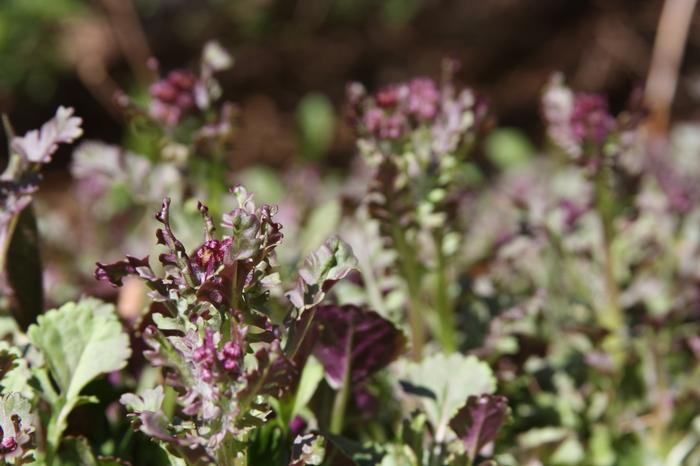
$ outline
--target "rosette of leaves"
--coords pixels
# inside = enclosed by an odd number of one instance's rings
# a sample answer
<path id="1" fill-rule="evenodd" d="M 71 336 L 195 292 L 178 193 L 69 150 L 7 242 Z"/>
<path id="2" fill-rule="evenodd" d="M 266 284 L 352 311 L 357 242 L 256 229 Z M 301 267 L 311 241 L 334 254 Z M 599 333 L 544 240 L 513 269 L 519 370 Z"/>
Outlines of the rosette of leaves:
<path id="1" fill-rule="evenodd" d="M 82 119 L 73 115 L 73 108 L 58 107 L 54 117 L 43 125 L 40 129 L 29 131 L 23 136 L 16 136 L 7 118 L 3 116 L 3 121 L 8 142 L 8 164 L 0 176 L 0 290 L 7 288 L 13 296 L 14 301 L 9 307 L 19 325 L 25 330 L 43 310 L 43 283 L 36 221 L 31 203 L 41 179 L 40 169 L 52 160 L 53 155 L 61 144 L 71 143 L 82 135 Z"/>
<path id="2" fill-rule="evenodd" d="M 287 327 L 271 313 L 270 292 L 279 282 L 274 265 L 276 248 L 282 239 L 281 226 L 273 220 L 276 208 L 266 205 L 258 207 L 244 188 L 238 187 L 232 191 L 237 206 L 224 215 L 221 224 L 226 234 L 219 237 L 206 207 L 200 203 L 204 224 L 204 242 L 190 253 L 177 238 L 170 225 L 169 201 L 165 201 L 157 217 L 162 226 L 157 232 L 158 243 L 165 246 L 168 251 L 158 257 L 164 273 L 160 277 L 149 264 L 148 258 L 139 259 L 131 257 L 113 264 L 97 264 L 96 277 L 118 286 L 128 274 L 141 278 L 151 290 L 150 295 L 160 310 L 152 315 L 154 324 L 145 329 L 143 336 L 150 349 L 144 354 L 152 364 L 166 369 L 167 385 L 176 388 L 179 420 L 165 413 L 163 401 L 168 389 L 158 387 L 140 395 L 125 395 L 122 400 L 129 410 L 133 425 L 163 446 L 170 456 L 188 464 L 246 464 L 248 442 L 272 415 L 271 401 L 284 398 L 297 387 L 299 375 L 305 361 L 301 344 L 291 336 L 283 346 Z M 348 248 L 337 239 L 328 242 L 307 260 L 300 273 L 298 296 L 302 308 L 316 306 L 333 284 L 352 270 L 353 258 Z M 290 327 L 301 327 L 302 314 L 282 319 Z M 311 465 L 315 455 L 301 452 L 301 458 Z"/>

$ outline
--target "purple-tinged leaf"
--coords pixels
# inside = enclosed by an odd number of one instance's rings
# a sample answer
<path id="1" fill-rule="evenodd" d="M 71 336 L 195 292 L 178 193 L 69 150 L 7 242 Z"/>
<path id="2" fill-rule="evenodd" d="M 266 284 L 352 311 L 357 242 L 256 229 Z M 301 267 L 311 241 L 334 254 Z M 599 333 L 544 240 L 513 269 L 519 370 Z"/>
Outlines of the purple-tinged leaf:
<path id="1" fill-rule="evenodd" d="M 142 397 L 129 393 L 122 395 L 120 401 L 128 410 L 133 430 L 139 430 L 154 439 L 164 443 L 168 451 L 174 446 L 178 453 L 185 453 L 192 464 L 209 464 L 208 455 L 201 445 L 197 445 L 195 438 L 183 438 L 171 432 L 170 421 L 162 410 L 162 404 L 165 396 L 162 385 L 154 389 L 146 390 Z"/>
<path id="2" fill-rule="evenodd" d="M 462 441 L 472 461 L 484 446 L 494 440 L 500 427 L 505 422 L 508 410 L 508 404 L 505 396 L 484 394 L 477 396 L 469 396 L 466 403 L 449 422 L 450 426 Z"/>
<path id="3" fill-rule="evenodd" d="M 356 269 L 357 262 L 349 245 L 335 236 L 330 238 L 312 254 L 308 256 L 299 272 L 299 276 L 295 288 L 287 293 L 287 297 L 297 309 L 303 310 L 311 308 L 321 303 L 326 294 L 334 284 Z"/>
<path id="4" fill-rule="evenodd" d="M 162 204 L 161 210 L 154 217 L 164 226 L 156 231 L 157 242 L 167 247 L 170 252 L 160 255 L 159 259 L 165 267 L 171 266 L 179 268 L 183 280 L 187 282 L 191 281 L 196 282 L 197 278 L 193 266 L 182 242 L 177 239 L 172 230 L 170 223 L 169 210 L 171 201 L 170 198 L 165 198 Z"/>
<path id="5" fill-rule="evenodd" d="M 406 340 L 402 332 L 392 323 L 373 311 L 368 311 L 353 305 L 338 306 L 337 305 L 320 306 L 316 312 L 316 323 L 319 329 L 318 339 L 313 350 L 314 354 L 324 366 L 327 380 L 333 388 L 337 389 L 342 385 L 343 376 L 349 364 L 350 370 L 350 383 L 353 388 L 360 384 L 373 374 L 387 366 L 405 350 Z"/>
<path id="6" fill-rule="evenodd" d="M 299 375 L 298 367 L 282 353 L 277 342 L 273 342 L 271 346 L 260 349 L 255 354 L 257 365 L 255 369 L 245 375 L 246 382 L 246 386 L 239 395 L 241 399 L 251 402 L 258 395 L 268 395 L 279 398 L 286 394 L 294 386 Z"/>
<path id="7" fill-rule="evenodd" d="M 81 136 L 83 132 L 81 127 L 82 119 L 73 115 L 73 108 L 59 107 L 54 117 L 43 125 L 40 130 L 31 130 L 22 137 L 14 137 L 11 144 L 13 150 L 28 162 L 37 163 L 47 163 L 51 161 L 51 157 L 61 143 L 70 143 Z"/>

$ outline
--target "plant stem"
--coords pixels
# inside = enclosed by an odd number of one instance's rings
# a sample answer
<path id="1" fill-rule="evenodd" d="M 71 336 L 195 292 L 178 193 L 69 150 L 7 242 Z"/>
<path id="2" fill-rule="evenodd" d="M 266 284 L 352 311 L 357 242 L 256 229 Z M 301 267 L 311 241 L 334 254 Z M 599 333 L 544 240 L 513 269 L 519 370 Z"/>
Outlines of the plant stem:
<path id="1" fill-rule="evenodd" d="M 331 415 L 330 428 L 330 433 L 337 435 L 341 435 L 344 424 L 344 416 L 349 396 L 350 388 L 351 362 L 351 355 L 353 340 L 353 329 L 351 328 L 349 334 L 348 341 L 346 342 L 345 355 L 346 363 L 343 374 L 340 388 L 336 394 Z"/>
<path id="2" fill-rule="evenodd" d="M 396 249 L 398 253 L 400 270 L 406 283 L 409 300 L 408 307 L 408 315 L 412 341 L 412 358 L 418 362 L 422 357 L 422 351 L 425 339 L 425 331 L 423 319 L 421 313 L 420 284 L 419 267 L 415 257 L 414 252 L 408 245 L 404 230 L 396 224 L 393 229 L 393 237 Z"/>
<path id="3" fill-rule="evenodd" d="M 602 226 L 603 268 L 606 297 L 606 304 L 599 311 L 598 320 L 600 325 L 609 331 L 610 335 L 604 345 L 612 355 L 614 361 L 619 364 L 624 356 L 622 351 L 624 332 L 624 318 L 619 299 L 619 289 L 615 275 L 614 258 L 612 247 L 615 235 L 614 230 L 614 200 L 609 188 L 606 183 L 608 173 L 605 169 L 597 175 L 596 186 L 596 205 L 601 221 Z"/>
<path id="4" fill-rule="evenodd" d="M 599 317 L 603 326 L 612 331 L 616 332 L 620 330 L 623 322 L 619 302 L 619 291 L 616 279 L 615 280 L 614 259 L 612 249 L 612 245 L 614 238 L 614 215 L 611 211 L 613 200 L 610 195 L 609 190 L 605 183 L 605 172 L 602 172 L 598 178 L 596 188 L 596 202 L 602 225 L 602 232 L 604 271 L 605 284 L 607 304 L 607 312 Z"/>
<path id="5" fill-rule="evenodd" d="M 447 278 L 447 269 L 446 258 L 443 246 L 443 239 L 444 235 L 440 232 L 436 232 L 433 236 L 437 255 L 436 277 L 435 300 L 435 306 L 438 317 L 438 335 L 444 351 L 448 353 L 454 352 L 457 348 L 456 335 L 455 331 L 456 327 L 454 312 L 450 303 L 449 292 L 449 286 Z"/>

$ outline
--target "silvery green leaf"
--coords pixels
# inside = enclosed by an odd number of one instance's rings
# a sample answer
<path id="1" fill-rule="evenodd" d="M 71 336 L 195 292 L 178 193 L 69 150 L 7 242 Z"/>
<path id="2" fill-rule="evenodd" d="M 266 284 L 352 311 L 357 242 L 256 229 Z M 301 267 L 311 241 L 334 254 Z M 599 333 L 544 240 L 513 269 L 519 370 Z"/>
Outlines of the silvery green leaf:
<path id="1" fill-rule="evenodd" d="M 28 335 L 32 343 L 42 351 L 53 376 L 62 392 L 68 399 L 77 397 L 83 387 L 99 375 L 118 370 L 124 367 L 131 352 L 128 338 L 116 316 L 113 307 L 93 299 L 84 299 L 76 303 L 68 303 L 58 309 L 54 309 L 39 317 L 38 323 L 29 328 Z"/>
<path id="2" fill-rule="evenodd" d="M 495 379 L 489 366 L 485 363 L 480 361 L 474 356 L 466 356 L 456 353 L 450 355 L 440 354 L 427 357 L 418 363 L 410 363 L 406 369 L 408 382 L 415 387 L 422 387 L 436 396 L 420 398 L 428 418 L 435 430 L 436 441 L 441 441 L 445 439 L 449 421 L 464 404 L 468 397 L 472 395 L 491 394 L 495 389 Z"/>
<path id="3" fill-rule="evenodd" d="M 49 394 L 45 397 L 52 405 L 51 418 L 47 431 L 47 441 L 50 453 L 57 450 L 61 437 L 67 425 L 67 418 L 73 408 L 79 404 L 90 401 L 87 397 L 80 397 L 80 392 L 87 384 L 100 375 L 118 370 L 125 366 L 131 352 L 128 335 L 124 332 L 112 306 L 95 299 L 88 298 L 75 303 L 68 303 L 60 308 L 49 311 L 38 318 L 38 323 L 29 327 L 28 336 L 33 345 L 42 352 L 51 375 L 58 387 L 59 394 Z"/>

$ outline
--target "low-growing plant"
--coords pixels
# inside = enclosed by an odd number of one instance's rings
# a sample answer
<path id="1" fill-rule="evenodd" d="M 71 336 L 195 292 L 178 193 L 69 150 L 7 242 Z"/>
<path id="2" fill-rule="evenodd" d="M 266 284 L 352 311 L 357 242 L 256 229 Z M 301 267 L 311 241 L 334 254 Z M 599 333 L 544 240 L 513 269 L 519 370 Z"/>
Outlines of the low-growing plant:
<path id="1" fill-rule="evenodd" d="M 483 97 L 455 83 L 456 63 L 446 60 L 441 79 L 418 78 L 370 92 L 357 82 L 348 86 L 348 114 L 357 134 L 358 168 L 340 182 L 317 167 L 295 168 L 294 175 L 276 178 L 280 206 L 255 202 L 253 194 L 230 180 L 225 156 L 235 133 L 234 106 L 217 103 L 221 93 L 213 74 L 229 67 L 233 59 L 214 42 L 205 46 L 198 72 L 174 69 L 152 85 L 146 98 L 118 96 L 133 125 L 125 147 L 85 141 L 75 150 L 72 167 L 81 200 L 96 222 L 75 236 L 103 238 L 100 255 L 69 246 L 75 258 L 61 276 L 74 287 L 73 300 L 46 313 L 38 232 L 52 251 L 63 229 L 37 228 L 33 206 L 41 169 L 61 145 L 82 136 L 81 120 L 63 106 L 42 128 L 19 138 L 5 118 L 10 162 L 0 177 L 0 309 L 0 460 L 3 464 L 90 465 L 140 464 L 201 465 L 408 465 L 412 466 L 541 465 L 693 465 L 700 461 L 698 302 L 700 238 L 697 182 L 700 170 L 684 156 L 691 130 L 675 133 L 671 142 L 654 140 L 644 128 L 645 111 L 635 99 L 616 115 L 602 96 L 572 91 L 557 74 L 543 87 L 542 110 L 548 142 L 541 156 L 525 144 L 517 156 L 496 153 L 506 137 L 521 145 L 511 129 L 498 129 Z M 97 261 L 88 294 L 82 261 Z"/>

